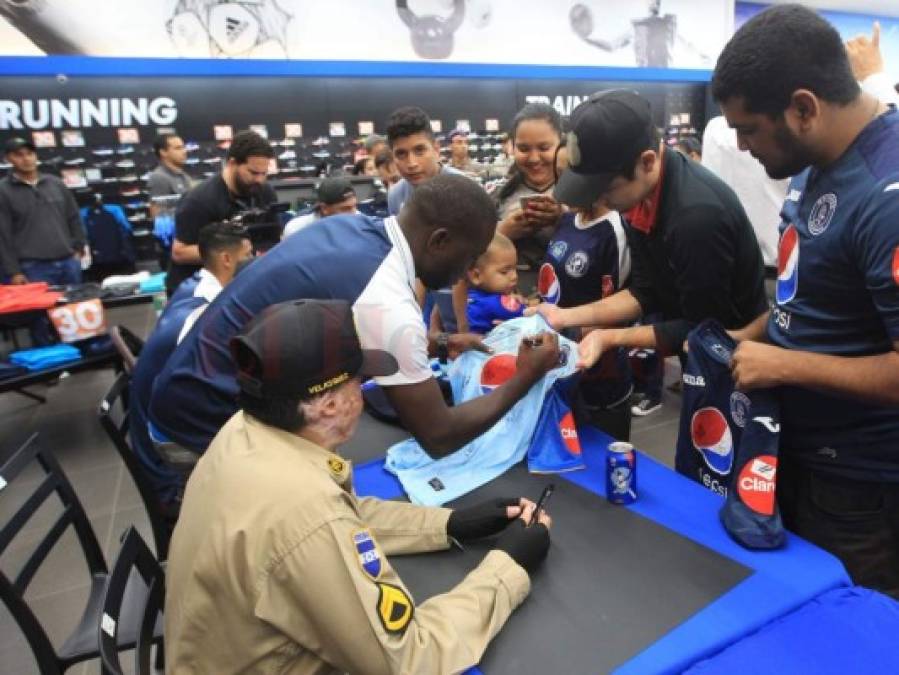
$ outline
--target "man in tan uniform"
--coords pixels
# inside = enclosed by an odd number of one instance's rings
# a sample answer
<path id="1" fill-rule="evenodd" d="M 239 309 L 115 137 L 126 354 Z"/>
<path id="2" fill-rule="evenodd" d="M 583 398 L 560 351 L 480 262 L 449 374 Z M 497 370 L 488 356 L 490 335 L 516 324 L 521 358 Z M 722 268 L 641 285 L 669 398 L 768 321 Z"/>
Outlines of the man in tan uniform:
<path id="1" fill-rule="evenodd" d="M 389 353 L 360 349 L 348 302 L 301 300 L 274 305 L 256 316 L 232 343 L 241 389 L 239 411 L 226 423 L 200 461 L 189 480 L 169 556 L 165 613 L 166 659 L 168 673 L 425 673 L 429 675 L 462 671 L 478 662 L 490 641 L 530 591 L 529 572 L 541 562 L 548 551 L 550 518 L 541 512 L 537 525 L 527 526 L 535 504 L 524 499 L 499 499 L 457 511 L 354 496 L 351 465 L 334 450 L 353 435 L 362 407 L 360 375 L 391 375 L 398 367 Z M 448 548 L 451 538 L 464 541 L 502 532 L 493 551 L 454 589 L 417 606 L 385 556 Z M 541 354 L 523 347 L 518 367 L 536 367 Z"/>

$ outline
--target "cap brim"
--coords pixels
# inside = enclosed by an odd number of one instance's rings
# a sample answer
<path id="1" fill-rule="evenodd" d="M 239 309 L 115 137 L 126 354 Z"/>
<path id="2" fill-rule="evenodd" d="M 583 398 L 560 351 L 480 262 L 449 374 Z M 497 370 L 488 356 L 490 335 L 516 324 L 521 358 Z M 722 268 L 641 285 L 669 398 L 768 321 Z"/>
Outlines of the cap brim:
<path id="1" fill-rule="evenodd" d="M 396 358 L 388 352 L 381 350 L 362 349 L 363 359 L 363 363 L 358 375 L 369 377 L 380 377 L 393 375 L 398 372 L 399 368 Z"/>
<path id="2" fill-rule="evenodd" d="M 577 173 L 567 168 L 560 177 L 554 188 L 553 195 L 558 202 L 573 207 L 586 209 L 592 207 L 605 192 L 616 174 L 612 173 L 586 174 Z"/>
<path id="3" fill-rule="evenodd" d="M 36 146 L 30 143 L 22 143 L 20 144 L 16 144 L 13 146 L 6 148 L 5 153 L 10 154 L 19 150 L 23 148 L 27 148 L 33 152 L 36 152 Z"/>

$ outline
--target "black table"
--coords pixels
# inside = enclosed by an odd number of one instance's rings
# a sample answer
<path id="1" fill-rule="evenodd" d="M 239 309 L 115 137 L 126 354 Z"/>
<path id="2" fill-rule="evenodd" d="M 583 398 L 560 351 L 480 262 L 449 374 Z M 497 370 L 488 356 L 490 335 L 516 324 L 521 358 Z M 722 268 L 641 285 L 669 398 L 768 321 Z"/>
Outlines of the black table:
<path id="1" fill-rule="evenodd" d="M 27 390 L 26 388 L 38 384 L 47 382 L 59 377 L 63 372 L 74 373 L 81 371 L 106 367 L 113 367 L 117 371 L 121 370 L 121 359 L 117 352 L 108 352 L 103 354 L 88 356 L 77 360 L 42 370 L 30 372 L 16 377 L 0 380 L 0 393 L 14 392 L 42 403 L 46 402 L 46 397 Z"/>
<path id="2" fill-rule="evenodd" d="M 844 568 L 835 558 L 792 534 L 782 551 L 750 552 L 731 541 L 717 520 L 722 498 L 640 453 L 638 467 L 639 501 L 627 507 L 610 505 L 604 498 L 604 463 L 609 437 L 591 428 L 579 430 L 587 469 L 551 477 L 530 475 L 521 465 L 457 501 L 462 504 L 500 494 L 525 495 L 535 499 L 548 481 L 557 485 L 549 510 L 554 519 L 550 557 L 534 577 L 530 596 L 511 618 L 489 648 L 475 673 L 677 673 L 739 640 L 830 589 L 849 584 Z M 470 547 L 463 553 L 456 550 L 412 556 L 390 558 L 418 603 L 453 586 L 482 558 L 490 543 Z M 359 494 L 399 499 L 403 495 L 400 483 L 383 469 L 383 460 L 373 460 L 354 468 L 354 483 Z"/>

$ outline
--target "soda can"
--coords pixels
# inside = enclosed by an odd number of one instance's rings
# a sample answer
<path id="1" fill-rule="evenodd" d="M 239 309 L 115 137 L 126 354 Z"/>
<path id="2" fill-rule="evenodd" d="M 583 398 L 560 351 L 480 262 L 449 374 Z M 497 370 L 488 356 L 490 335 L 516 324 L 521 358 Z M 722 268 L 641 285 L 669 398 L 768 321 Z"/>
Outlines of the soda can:
<path id="1" fill-rule="evenodd" d="M 609 502 L 615 504 L 631 504 L 637 500 L 637 457 L 632 445 L 624 442 L 609 443 L 606 465 L 606 494 Z"/>

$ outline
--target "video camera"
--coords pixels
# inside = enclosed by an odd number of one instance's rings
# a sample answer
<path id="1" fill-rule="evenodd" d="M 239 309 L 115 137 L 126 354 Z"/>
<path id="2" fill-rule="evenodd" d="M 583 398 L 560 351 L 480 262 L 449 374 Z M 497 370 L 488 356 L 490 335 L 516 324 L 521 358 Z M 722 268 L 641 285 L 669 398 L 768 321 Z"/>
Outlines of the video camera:
<path id="1" fill-rule="evenodd" d="M 289 204 L 285 202 L 276 202 L 264 208 L 250 208 L 239 212 L 233 216 L 232 220 L 246 226 L 254 249 L 260 253 L 264 253 L 273 247 L 280 241 L 284 225 L 282 215 L 289 210 Z"/>

